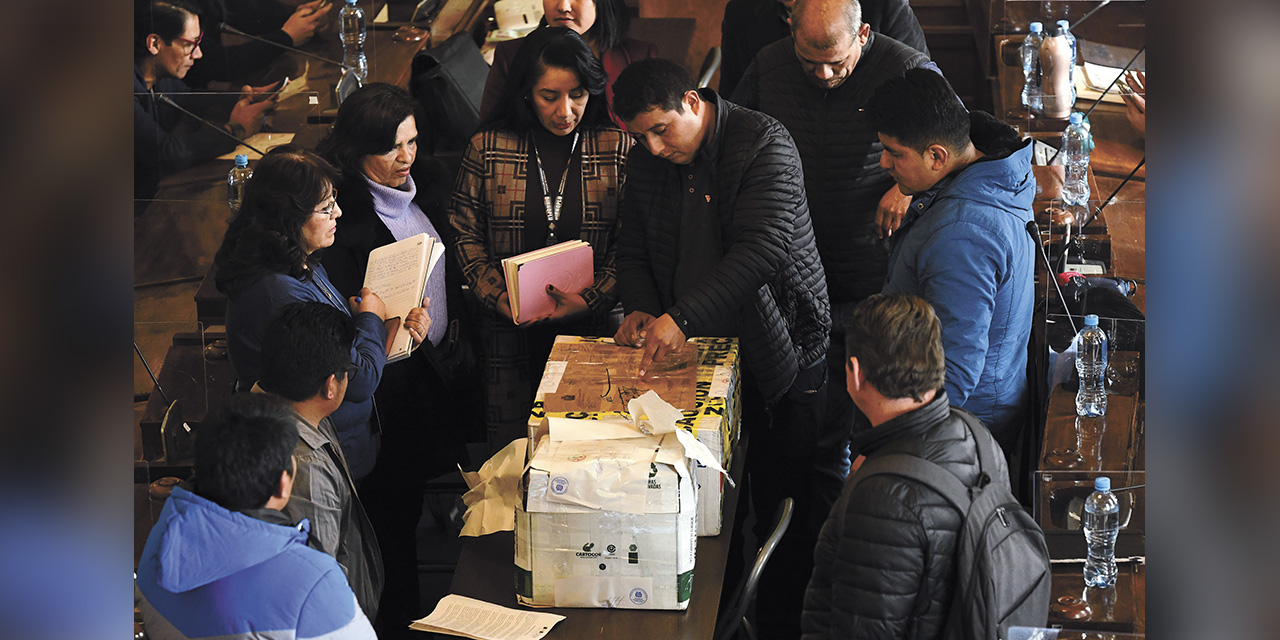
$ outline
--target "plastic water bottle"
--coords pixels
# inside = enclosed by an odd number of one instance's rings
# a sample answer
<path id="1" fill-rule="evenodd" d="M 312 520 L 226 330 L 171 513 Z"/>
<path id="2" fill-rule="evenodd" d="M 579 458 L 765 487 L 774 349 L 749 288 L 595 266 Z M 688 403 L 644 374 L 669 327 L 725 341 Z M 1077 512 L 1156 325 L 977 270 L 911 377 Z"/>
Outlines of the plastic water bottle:
<path id="1" fill-rule="evenodd" d="M 1071 88 L 1070 94 L 1071 102 L 1074 106 L 1077 96 L 1074 84 L 1074 71 L 1077 67 L 1078 59 L 1077 41 L 1075 36 L 1069 30 L 1069 21 L 1064 19 L 1056 22 L 1070 46 L 1071 56 L 1068 77 L 1071 82 L 1070 86 Z"/>
<path id="2" fill-rule="evenodd" d="M 1101 588 L 1113 586 L 1116 582 L 1117 572 L 1115 557 L 1115 548 L 1119 527 L 1119 505 L 1116 496 L 1110 491 L 1111 485 L 1109 477 L 1101 476 L 1095 479 L 1094 491 L 1085 503 L 1082 520 L 1088 551 L 1084 571 L 1084 578 L 1087 586 Z"/>
<path id="3" fill-rule="evenodd" d="M 238 214 L 243 199 L 246 182 L 252 177 L 252 171 L 248 166 L 248 159 L 246 154 L 237 154 L 234 159 L 234 165 L 228 175 L 228 203 L 232 216 Z"/>
<path id="4" fill-rule="evenodd" d="M 1065 176 L 1062 188 L 1062 201 L 1068 205 L 1083 205 L 1087 203 L 1090 193 L 1087 176 L 1087 170 L 1090 162 L 1091 134 L 1083 123 L 1083 114 L 1079 112 L 1071 112 L 1069 119 L 1069 124 L 1062 134 L 1061 153 L 1065 167 Z"/>
<path id="5" fill-rule="evenodd" d="M 1077 416 L 1105 416 L 1107 401 L 1104 378 L 1107 365 L 1107 338 L 1105 333 L 1098 325 L 1098 316 L 1090 314 L 1085 317 L 1085 325 L 1073 341 L 1076 352 L 1076 366 L 1079 377 L 1079 388 L 1076 398 Z"/>
<path id="6" fill-rule="evenodd" d="M 1049 118 L 1067 118 L 1074 105 L 1073 89 L 1070 76 L 1072 63 L 1071 46 L 1057 23 L 1044 26 L 1044 38 L 1041 44 L 1040 53 L 1042 108 L 1042 115 Z"/>
<path id="7" fill-rule="evenodd" d="M 1030 22 L 1030 31 L 1024 40 L 1020 50 L 1022 67 L 1024 78 L 1024 85 L 1021 96 L 1021 104 L 1034 113 L 1039 113 L 1042 109 L 1039 51 L 1043 39 L 1041 22 Z"/>
<path id="8" fill-rule="evenodd" d="M 340 32 L 343 49 L 343 65 L 354 69 L 362 84 L 367 80 L 368 70 L 367 59 L 363 50 L 363 43 L 366 37 L 366 26 L 364 12 L 357 4 L 357 0 L 347 0 L 340 13 Z"/>

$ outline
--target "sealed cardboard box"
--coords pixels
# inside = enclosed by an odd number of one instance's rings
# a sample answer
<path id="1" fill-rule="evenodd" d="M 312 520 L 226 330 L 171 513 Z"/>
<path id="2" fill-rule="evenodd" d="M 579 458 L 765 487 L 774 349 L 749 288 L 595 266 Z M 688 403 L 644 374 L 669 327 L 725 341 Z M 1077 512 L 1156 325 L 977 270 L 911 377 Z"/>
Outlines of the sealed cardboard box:
<path id="1" fill-rule="evenodd" d="M 683 418 L 676 423 L 690 432 L 718 456 L 717 460 L 725 469 L 729 468 L 740 431 L 740 360 L 737 338 L 693 338 L 686 346 L 653 365 L 643 380 L 637 377 L 642 350 L 617 345 L 609 338 L 558 336 L 543 374 L 529 422 L 530 445 L 548 433 L 547 416 L 583 420 L 609 420 L 625 414 L 628 402 L 650 390 L 681 411 Z M 719 472 L 699 464 L 692 473 L 698 489 L 697 533 L 700 537 L 720 534 L 725 480 Z"/>
<path id="2" fill-rule="evenodd" d="M 515 553 L 517 601 L 530 606 L 591 607 L 682 610 L 688 607 L 694 573 L 696 538 L 695 524 L 696 492 L 685 463 L 668 464 L 653 453 L 664 445 L 663 435 L 622 441 L 559 442 L 543 441 L 529 466 L 524 503 L 515 512 Z"/>

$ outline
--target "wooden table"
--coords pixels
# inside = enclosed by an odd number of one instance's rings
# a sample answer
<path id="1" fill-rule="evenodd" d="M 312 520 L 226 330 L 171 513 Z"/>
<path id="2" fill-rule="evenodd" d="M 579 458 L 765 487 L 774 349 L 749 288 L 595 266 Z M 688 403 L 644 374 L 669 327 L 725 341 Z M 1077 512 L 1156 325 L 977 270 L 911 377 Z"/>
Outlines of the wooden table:
<path id="1" fill-rule="evenodd" d="M 684 611 L 568 608 L 538 609 L 566 616 L 546 636 L 549 640 L 599 638 L 611 640 L 705 640 L 711 638 L 714 631 L 736 511 L 739 493 L 737 488 L 726 486 L 723 515 L 724 526 L 719 536 L 698 538 L 693 589 L 688 609 Z M 514 581 L 514 535 L 510 531 L 465 539 L 451 586 L 451 592 L 511 608 L 522 608 L 517 604 Z M 731 473 L 736 482 L 741 483 L 746 452 L 746 440 L 742 439 L 734 455 Z"/>

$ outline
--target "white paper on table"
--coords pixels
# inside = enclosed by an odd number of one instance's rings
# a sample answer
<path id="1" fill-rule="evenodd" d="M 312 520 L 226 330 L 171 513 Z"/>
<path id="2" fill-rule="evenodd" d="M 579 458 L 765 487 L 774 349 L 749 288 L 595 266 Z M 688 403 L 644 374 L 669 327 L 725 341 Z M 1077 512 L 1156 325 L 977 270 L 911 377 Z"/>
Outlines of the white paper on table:
<path id="1" fill-rule="evenodd" d="M 249 137 L 246 141 L 249 145 L 265 152 L 276 146 L 292 143 L 295 133 L 268 132 L 259 132 Z M 261 159 L 262 155 L 254 151 L 244 144 L 240 144 L 232 152 L 222 155 L 217 159 L 228 160 L 234 160 L 235 155 L 242 154 L 247 156 L 251 160 Z"/>
<path id="2" fill-rule="evenodd" d="M 410 629 L 453 635 L 481 640 L 537 640 L 544 637 L 554 625 L 566 617 L 556 614 L 512 609 L 459 595 L 450 594 L 441 599 L 431 614 L 410 624 Z"/>
<path id="3" fill-rule="evenodd" d="M 550 431 L 550 437 L 552 441 L 571 441 L 625 439 L 646 437 L 646 434 L 637 430 L 632 422 L 623 417 L 598 420 L 585 420 L 553 416 L 546 416 Z"/>

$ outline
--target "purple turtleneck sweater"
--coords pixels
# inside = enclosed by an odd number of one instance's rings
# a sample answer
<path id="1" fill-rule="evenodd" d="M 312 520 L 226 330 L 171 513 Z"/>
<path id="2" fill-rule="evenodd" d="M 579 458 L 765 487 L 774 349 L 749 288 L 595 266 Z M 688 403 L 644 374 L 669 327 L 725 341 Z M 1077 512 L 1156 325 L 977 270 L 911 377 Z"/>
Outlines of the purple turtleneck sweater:
<path id="1" fill-rule="evenodd" d="M 425 232 L 436 241 L 441 243 L 441 238 L 429 219 L 413 201 L 417 189 L 411 175 L 400 188 L 389 187 L 375 182 L 364 176 L 373 197 L 375 211 L 397 241 Z M 428 311 L 431 322 L 427 337 L 433 346 L 438 346 L 447 329 L 448 315 L 446 296 L 446 271 L 448 260 L 442 257 L 428 279 L 426 287 L 426 295 L 431 301 Z"/>

